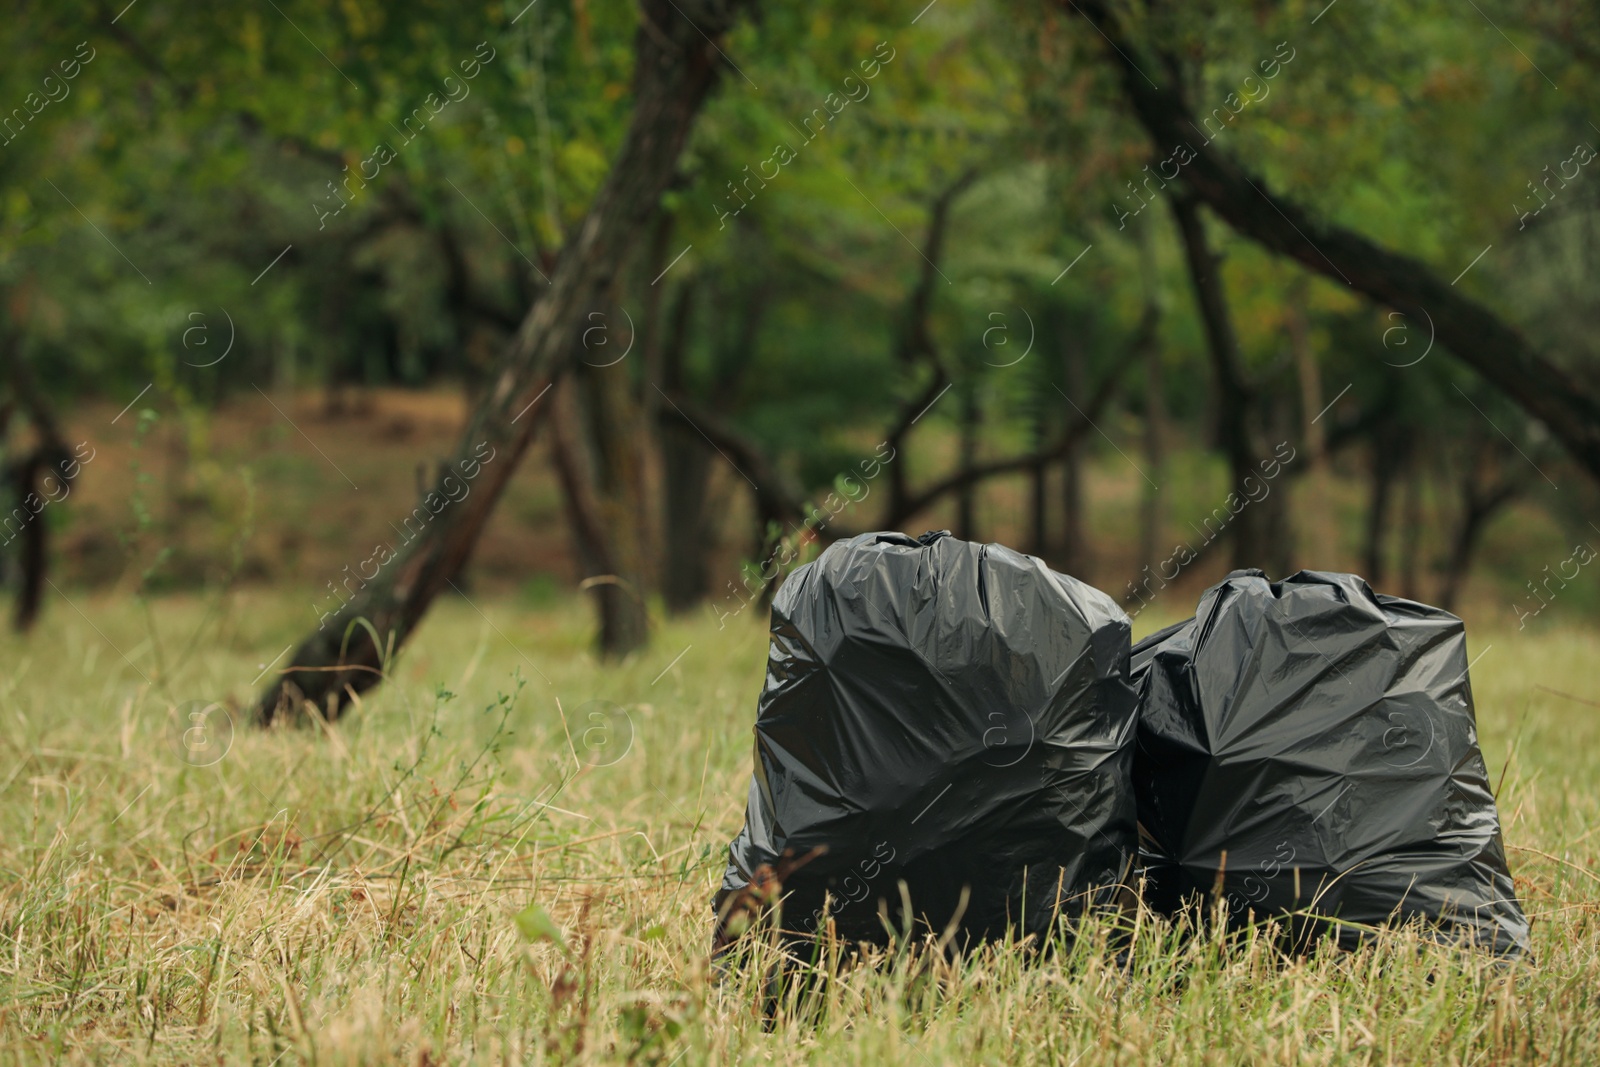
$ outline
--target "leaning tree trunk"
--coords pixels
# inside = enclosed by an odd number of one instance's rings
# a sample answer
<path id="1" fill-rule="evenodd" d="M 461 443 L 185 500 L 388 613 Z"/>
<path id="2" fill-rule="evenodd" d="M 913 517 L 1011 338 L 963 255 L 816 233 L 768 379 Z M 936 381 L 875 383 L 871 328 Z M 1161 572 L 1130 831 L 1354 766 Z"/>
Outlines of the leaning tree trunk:
<path id="1" fill-rule="evenodd" d="M 451 463 L 441 466 L 433 489 L 407 518 L 409 537 L 348 602 L 328 612 L 294 652 L 290 667 L 264 691 L 257 709 L 260 720 L 267 723 L 294 706 L 296 696 L 315 702 L 331 717 L 343 709 L 346 694 L 368 689 L 381 681 L 388 651 L 404 644 L 435 598 L 464 566 L 537 426 L 539 396 L 566 367 L 589 312 L 599 309 L 637 236 L 643 231 L 671 177 L 692 123 L 716 80 L 720 57 L 712 40 L 730 27 L 743 2 L 703 3 L 692 0 L 641 0 L 640 29 L 635 33 L 634 112 L 609 175 L 552 274 L 550 284 L 526 316 L 493 372 Z"/>
<path id="2" fill-rule="evenodd" d="M 1117 70 L 1123 91 L 1156 150 L 1165 157 L 1182 145 L 1193 154 L 1182 166 L 1180 181 L 1240 235 L 1406 315 L 1413 325 L 1429 324 L 1441 347 L 1542 423 L 1591 476 L 1600 480 L 1600 393 L 1532 345 L 1520 332 L 1464 292 L 1425 263 L 1377 244 L 1357 232 L 1316 218 L 1302 206 L 1275 192 L 1260 174 L 1253 175 L 1213 142 L 1192 148 L 1198 127 L 1181 89 L 1183 81 L 1170 54 L 1159 86 L 1145 76 L 1141 61 L 1150 62 L 1115 15 L 1110 0 L 1054 0 L 1067 18 L 1087 17 L 1110 47 L 1104 58 Z"/>

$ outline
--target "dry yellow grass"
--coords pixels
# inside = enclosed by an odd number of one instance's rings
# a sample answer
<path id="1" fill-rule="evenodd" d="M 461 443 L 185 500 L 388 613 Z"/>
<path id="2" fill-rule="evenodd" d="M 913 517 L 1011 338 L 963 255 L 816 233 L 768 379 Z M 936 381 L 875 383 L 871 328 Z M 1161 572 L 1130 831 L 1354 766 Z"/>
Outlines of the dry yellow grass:
<path id="1" fill-rule="evenodd" d="M 301 599 L 161 600 L 149 608 L 72 592 L 29 640 L 0 643 L 0 941 L 0 1059 L 7 1062 L 502 1063 L 731 1063 L 736 1062 L 1077 1064 L 1594 1062 L 1600 1058 L 1600 931 L 1593 920 L 1600 896 L 1600 707 L 1593 677 L 1600 636 L 1578 629 L 1470 634 L 1481 730 L 1521 896 L 1533 922 L 1536 964 L 1504 967 L 1399 934 L 1372 950 L 1285 963 L 1256 938 L 1233 948 L 1144 917 L 1124 968 L 1093 929 L 1067 953 L 1041 963 L 998 947 L 950 969 L 895 955 L 840 974 L 809 1008 L 788 1002 L 772 1027 L 762 1023 L 763 985 L 748 975 L 717 983 L 706 962 L 710 896 L 743 809 L 752 714 L 766 656 L 763 626 L 744 618 L 720 631 L 709 617 L 661 625 L 646 656 L 603 668 L 587 656 L 588 616 L 577 601 L 537 615 L 490 603 L 441 603 L 381 691 L 338 725 L 259 732 L 240 723 L 225 757 L 201 767 L 198 739 L 221 748 L 216 715 L 199 739 L 185 702 L 247 697 L 257 673 L 303 626 Z M 527 938 L 514 917 L 535 904 L 561 936 Z M 627 718 L 589 718 L 591 700 L 615 702 Z"/>

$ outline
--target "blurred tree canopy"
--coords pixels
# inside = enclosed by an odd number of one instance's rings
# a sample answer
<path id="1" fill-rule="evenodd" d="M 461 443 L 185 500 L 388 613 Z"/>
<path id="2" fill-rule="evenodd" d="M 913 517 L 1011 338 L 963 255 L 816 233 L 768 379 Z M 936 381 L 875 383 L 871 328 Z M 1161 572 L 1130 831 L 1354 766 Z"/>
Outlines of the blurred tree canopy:
<path id="1" fill-rule="evenodd" d="M 1226 468 L 1225 494 L 1288 444 L 1282 492 L 1228 525 L 1234 561 L 1286 568 L 1328 551 L 1328 478 L 1357 484 L 1366 514 L 1357 550 L 1371 577 L 1454 600 L 1489 524 L 1512 505 L 1538 505 L 1571 540 L 1594 512 L 1593 457 L 1545 422 L 1516 391 L 1473 370 L 1414 305 L 1350 281 L 1278 204 L 1301 211 L 1316 236 L 1347 233 L 1425 267 L 1443 296 L 1480 307 L 1569 383 L 1560 404 L 1600 409 L 1595 256 L 1600 11 L 1568 0 L 1509 3 L 1074 3 L 1069 0 L 940 0 L 927 6 L 828 0 L 731 13 L 714 4 L 662 16 L 708 26 L 720 78 L 611 291 L 604 349 L 584 338 L 550 410 L 573 529 L 596 553 L 584 569 L 662 594 L 675 611 L 711 597 L 709 471 L 731 465 L 753 488 L 742 597 L 763 593 L 784 540 L 836 537 L 879 520 L 910 526 L 951 505 L 964 535 L 984 535 L 974 493 L 993 479 L 1021 479 L 1030 548 L 1136 602 L 1179 545 L 1206 556 L 1210 492 L 1183 489 Z M 265 0 L 227 9 L 138 0 L 134 4 L 21 2 L 0 28 L 11 60 L 0 72 L 0 302 L 6 354 L 58 406 L 152 388 L 190 414 L 195 435 L 228 395 L 318 387 L 457 384 L 479 398 L 594 209 L 635 114 L 637 42 L 658 31 L 649 5 L 596 0 L 477 3 Z M 1138 531 L 1097 546 L 1085 463 L 1113 468 L 1137 504 Z M 1229 216 L 1207 186 L 1208 165 L 1257 181 L 1265 236 Z M 1176 100 L 1192 114 L 1188 151 L 1152 139 L 1151 109 Z M 883 441 L 872 507 L 835 508 Z M 1426 505 L 1437 545 L 1418 545 L 1417 519 Z M 1311 249 L 1279 255 L 1292 227 Z M 611 534 L 583 534 L 587 507 Z"/>

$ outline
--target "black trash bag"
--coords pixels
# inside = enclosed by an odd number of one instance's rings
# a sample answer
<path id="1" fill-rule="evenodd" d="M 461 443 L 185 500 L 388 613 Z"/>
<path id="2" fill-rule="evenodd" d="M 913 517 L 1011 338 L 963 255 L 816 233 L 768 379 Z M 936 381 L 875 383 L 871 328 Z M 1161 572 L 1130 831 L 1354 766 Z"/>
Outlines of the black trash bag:
<path id="1" fill-rule="evenodd" d="M 1147 901 L 1162 911 L 1211 900 L 1219 885 L 1232 916 L 1312 915 L 1372 927 L 1422 917 L 1443 937 L 1514 956 L 1528 951 L 1528 928 L 1509 875 L 1493 793 L 1477 740 L 1462 621 L 1441 609 L 1373 592 L 1357 575 L 1305 572 L 1271 583 L 1261 571 L 1237 571 L 1202 595 L 1195 618 L 1144 639 L 1134 648 L 1132 674 L 1141 696 L 1134 768 Z M 1363 940 L 1363 931 L 1319 917 L 1289 922 L 1297 939 L 1332 931 L 1347 948 Z"/>
<path id="2" fill-rule="evenodd" d="M 729 847 L 729 864 L 714 906 L 720 916 L 747 906 L 752 878 L 761 889 L 784 867 L 782 928 L 790 939 L 811 936 L 827 911 L 845 941 L 887 942 L 886 928 L 941 935 L 953 926 L 958 947 L 972 939 L 1049 932 L 1059 909 L 1072 915 L 1093 904 L 1128 903 L 1137 836 L 1130 772 L 1136 699 L 1128 678 L 1130 620 L 1107 595 L 1000 545 L 967 543 L 940 531 L 915 540 L 897 533 L 865 534 L 832 547 L 788 578 L 773 602 L 767 679 L 758 703 L 754 760 L 745 827 Z M 902 907 L 901 880 L 912 904 L 909 916 Z"/>

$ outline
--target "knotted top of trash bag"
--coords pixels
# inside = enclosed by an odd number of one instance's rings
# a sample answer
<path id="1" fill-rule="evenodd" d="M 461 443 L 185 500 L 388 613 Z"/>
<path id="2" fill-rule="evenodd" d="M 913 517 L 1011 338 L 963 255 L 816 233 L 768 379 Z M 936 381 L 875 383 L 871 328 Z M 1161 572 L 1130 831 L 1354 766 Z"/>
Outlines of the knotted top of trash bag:
<path id="1" fill-rule="evenodd" d="M 1232 910 L 1262 915 L 1302 912 L 1373 926 L 1420 916 L 1456 935 L 1506 953 L 1526 950 L 1529 930 L 1512 892 L 1494 799 L 1477 739 L 1463 623 L 1444 610 L 1375 592 L 1356 575 L 1304 571 L 1274 583 L 1258 571 L 1236 572 L 1203 594 L 1195 618 L 1151 636 L 1134 648 L 1133 675 L 1142 692 L 1134 775 L 1153 903 L 1168 906 L 1221 888 Z M 1361 936 L 1352 926 L 1340 932 L 1346 944 Z"/>
<path id="2" fill-rule="evenodd" d="M 1108 596 L 1002 545 L 966 543 L 941 531 L 915 539 L 896 533 L 866 534 L 833 546 L 789 577 L 773 603 L 767 679 L 757 707 L 755 764 L 744 829 L 733 843 L 719 903 L 746 885 L 761 866 L 818 852 L 786 881 L 783 926 L 802 933 L 814 928 L 827 891 L 840 934 L 881 941 L 880 899 L 895 926 L 909 919 L 938 933 L 953 919 L 966 933 L 995 934 L 1009 925 L 1036 931 L 1048 928 L 1059 905 L 1120 882 L 1135 849 L 1135 824 L 1128 780 L 1135 698 L 1127 679 L 1129 621 Z M 913 912 L 903 912 L 899 881 L 906 881 Z"/>

